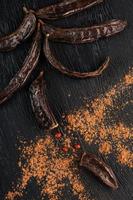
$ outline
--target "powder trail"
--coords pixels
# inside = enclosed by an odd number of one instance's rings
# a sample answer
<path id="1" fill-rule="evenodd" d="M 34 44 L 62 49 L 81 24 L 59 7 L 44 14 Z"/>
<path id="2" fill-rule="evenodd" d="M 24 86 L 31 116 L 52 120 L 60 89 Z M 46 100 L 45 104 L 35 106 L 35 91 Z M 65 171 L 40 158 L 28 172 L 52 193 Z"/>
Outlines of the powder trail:
<path id="1" fill-rule="evenodd" d="M 7 193 L 5 200 L 12 200 L 17 199 L 21 197 L 23 197 L 25 189 L 26 189 L 31 178 L 34 177 L 41 190 L 41 200 L 45 199 L 46 195 L 48 195 L 49 199 L 52 200 L 59 200 L 59 196 L 62 195 L 62 190 L 66 185 L 65 180 L 68 180 L 70 188 L 72 191 L 73 195 L 78 196 L 76 197 L 80 200 L 90 200 L 89 195 L 87 198 L 84 187 L 81 181 L 78 173 L 78 169 L 77 165 L 74 164 L 74 160 L 73 157 L 69 158 L 63 158 L 59 157 L 58 153 L 59 153 L 57 148 L 55 146 L 53 140 L 50 136 L 49 136 L 42 138 L 38 139 L 33 143 L 32 141 L 30 145 L 24 143 L 24 145 L 21 151 L 20 158 L 18 164 L 20 168 L 21 172 L 21 176 L 17 181 L 16 187 L 14 182 L 12 185 L 13 185 L 12 190 Z"/>
<path id="2" fill-rule="evenodd" d="M 79 132 L 83 137 L 86 142 L 90 144 L 97 144 L 98 148 L 99 148 L 99 152 L 105 155 L 109 155 L 111 153 L 115 154 L 117 161 L 121 164 L 127 165 L 129 167 L 133 167 L 133 153 L 131 148 L 130 150 L 126 144 L 133 144 L 133 127 L 129 127 L 125 124 L 121 120 L 116 122 L 113 117 L 111 111 L 117 115 L 117 111 L 119 111 L 132 102 L 131 97 L 131 89 L 133 89 L 133 67 L 123 78 L 123 79 L 112 88 L 106 92 L 104 96 L 101 96 L 95 99 L 91 103 L 87 103 L 79 109 L 74 111 L 66 116 L 67 124 L 68 122 L 67 129 L 70 133 L 74 131 L 75 132 Z M 127 95 L 125 96 L 129 98 L 127 102 L 118 103 L 123 95 Z"/>

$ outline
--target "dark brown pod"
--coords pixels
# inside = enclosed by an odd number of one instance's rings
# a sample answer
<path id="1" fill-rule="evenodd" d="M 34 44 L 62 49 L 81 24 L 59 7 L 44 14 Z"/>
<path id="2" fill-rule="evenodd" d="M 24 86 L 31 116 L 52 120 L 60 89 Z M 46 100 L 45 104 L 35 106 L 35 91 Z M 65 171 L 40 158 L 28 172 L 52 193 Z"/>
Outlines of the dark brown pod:
<path id="1" fill-rule="evenodd" d="M 30 88 L 30 95 L 32 107 L 34 113 L 37 120 L 41 127 L 43 127 L 45 129 L 50 130 L 55 128 L 59 125 L 58 124 L 51 110 L 47 99 L 46 92 L 46 84 L 44 78 L 44 72 L 42 71 L 35 81 L 32 84 Z"/>
<path id="2" fill-rule="evenodd" d="M 82 43 L 93 42 L 99 39 L 99 38 L 108 37 L 109 37 L 118 33 L 124 30 L 127 25 L 127 22 L 123 20 L 121 20 L 113 19 L 102 24 L 90 27 L 78 28 L 57 28 L 49 25 L 45 23 L 42 23 L 42 33 L 43 31 L 44 35 L 49 34 L 49 39 L 52 40 L 62 42 L 75 44 Z"/>
<path id="3" fill-rule="evenodd" d="M 23 41 L 27 39 L 34 31 L 36 27 L 36 19 L 35 15 L 31 12 L 27 13 L 23 20 L 23 21 L 17 30 L 13 33 L 7 36 L 5 36 L 1 38 L 0 39 L 0 51 L 9 51 L 13 49 Z"/>
<path id="4" fill-rule="evenodd" d="M 69 16 L 82 11 L 93 6 L 98 4 L 104 1 L 102 0 L 69 0 L 65 1 L 65 0 L 61 2 L 50 6 L 45 7 L 36 11 L 37 18 L 38 17 L 44 19 L 53 20 Z"/>
<path id="5" fill-rule="evenodd" d="M 84 167 L 90 171 L 96 176 L 101 179 L 103 183 L 110 187 L 114 189 L 117 189 L 118 187 L 118 183 L 115 175 L 110 166 L 109 166 L 102 160 L 98 158 L 97 157 L 96 155 L 88 153 L 83 153 L 83 154 L 80 161 L 80 166 L 83 167 Z"/>
<path id="6" fill-rule="evenodd" d="M 38 24 L 38 28 L 31 47 L 21 69 L 19 70 L 9 83 L 7 87 L 0 92 L 0 104 L 4 103 L 7 100 L 17 91 L 23 86 L 31 74 L 32 72 L 35 68 L 38 62 L 39 56 L 40 56 L 41 44 L 41 37 L 40 24 Z"/>
<path id="7" fill-rule="evenodd" d="M 59 60 L 56 59 L 50 49 L 48 38 L 50 36 L 46 35 L 46 37 L 43 49 L 44 51 L 44 53 L 50 64 L 56 69 L 62 73 L 68 76 L 80 78 L 84 78 L 93 77 L 101 75 L 104 70 L 108 67 L 110 60 L 110 59 L 108 56 L 105 61 L 97 70 L 90 72 L 85 72 L 79 73 L 81 72 L 72 71 L 64 67 Z"/>

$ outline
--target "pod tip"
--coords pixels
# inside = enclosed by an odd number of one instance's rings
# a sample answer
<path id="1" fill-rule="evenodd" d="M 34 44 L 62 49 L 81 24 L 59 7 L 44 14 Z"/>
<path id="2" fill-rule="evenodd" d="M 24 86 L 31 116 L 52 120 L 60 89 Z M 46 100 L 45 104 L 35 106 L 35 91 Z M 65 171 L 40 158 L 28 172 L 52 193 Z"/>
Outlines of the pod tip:
<path id="1" fill-rule="evenodd" d="M 27 14 L 28 13 L 28 9 L 24 6 L 23 7 L 24 14 L 25 12 Z"/>

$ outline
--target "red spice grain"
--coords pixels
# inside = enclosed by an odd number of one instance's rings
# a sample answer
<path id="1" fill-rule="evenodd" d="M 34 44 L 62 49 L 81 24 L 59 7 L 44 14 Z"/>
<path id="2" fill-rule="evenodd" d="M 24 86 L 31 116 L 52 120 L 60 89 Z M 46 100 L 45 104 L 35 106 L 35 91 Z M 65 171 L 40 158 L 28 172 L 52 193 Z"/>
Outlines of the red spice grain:
<path id="1" fill-rule="evenodd" d="M 55 135 L 56 140 L 57 139 L 60 139 L 62 137 L 62 133 L 61 132 L 57 132 Z"/>
<path id="2" fill-rule="evenodd" d="M 62 149 L 64 153 L 67 153 L 68 152 L 68 148 L 67 147 L 63 147 Z"/>
<path id="3" fill-rule="evenodd" d="M 75 149 L 80 149 L 81 147 L 81 145 L 80 144 L 76 144 L 74 145 Z"/>

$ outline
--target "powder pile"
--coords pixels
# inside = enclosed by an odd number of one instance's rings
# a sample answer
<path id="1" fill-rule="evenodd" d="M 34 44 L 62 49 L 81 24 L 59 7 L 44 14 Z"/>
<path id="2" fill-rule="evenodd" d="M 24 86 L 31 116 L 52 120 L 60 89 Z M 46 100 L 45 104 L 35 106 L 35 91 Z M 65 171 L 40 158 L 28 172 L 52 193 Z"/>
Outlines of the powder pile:
<path id="1" fill-rule="evenodd" d="M 105 155 L 109 155 L 111 153 L 115 154 L 117 161 L 121 164 L 126 165 L 129 167 L 133 167 L 133 153 L 129 147 L 133 140 L 133 128 L 128 126 L 123 122 L 119 120 L 114 120 L 114 115 L 117 115 L 117 111 L 120 112 L 126 106 L 131 103 L 131 94 L 133 83 L 133 70 L 130 70 L 121 81 L 108 91 L 105 95 L 95 99 L 91 103 L 86 102 L 84 106 L 79 109 L 74 111 L 66 116 L 67 124 L 68 122 L 67 129 L 69 133 L 74 132 L 79 132 L 83 137 L 86 142 L 90 144 L 97 144 L 98 148 L 99 148 L 99 152 Z M 124 94 L 126 97 L 126 102 L 124 102 L 123 98 Z"/>
<path id="2" fill-rule="evenodd" d="M 18 164 L 20 168 L 21 174 L 20 178 L 17 180 L 16 187 L 15 185 L 14 187 L 15 183 L 12 183 L 12 187 L 11 191 L 8 192 L 5 199 L 8 200 L 12 200 L 22 198 L 24 194 L 25 190 L 28 185 L 28 184 L 32 177 L 34 177 L 39 187 L 41 192 L 40 191 L 41 200 L 45 199 L 46 195 L 48 196 L 50 200 L 57 200 L 61 198 L 62 199 L 63 198 L 62 189 L 63 189 L 67 186 L 69 187 L 73 194 L 74 195 L 80 200 L 88 200 L 90 199 L 88 195 L 86 196 L 83 185 L 79 177 L 78 171 L 78 167 L 74 161 L 73 157 L 69 158 L 70 157 L 66 158 L 59 156 L 57 146 L 56 148 L 52 138 L 53 137 L 47 136 L 44 138 L 37 138 L 35 142 L 31 142 L 30 144 L 23 143 L 24 145 L 22 149 L 21 150 L 20 158 Z M 67 143 L 68 142 L 70 141 L 66 139 Z M 68 183 L 64 182 L 67 180 Z"/>

